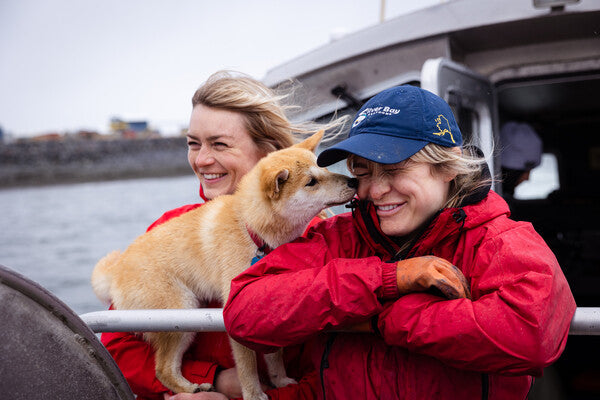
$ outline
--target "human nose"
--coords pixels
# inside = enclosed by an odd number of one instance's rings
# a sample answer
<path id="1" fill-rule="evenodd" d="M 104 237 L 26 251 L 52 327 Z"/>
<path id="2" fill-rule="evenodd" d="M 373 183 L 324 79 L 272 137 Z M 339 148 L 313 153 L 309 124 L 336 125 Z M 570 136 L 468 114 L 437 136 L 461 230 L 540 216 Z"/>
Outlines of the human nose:
<path id="1" fill-rule="evenodd" d="M 378 176 L 380 177 L 373 177 L 365 181 L 360 181 L 359 186 L 359 193 L 361 192 L 367 196 L 359 196 L 362 198 L 368 198 L 372 200 L 378 200 L 382 198 L 390 189 L 390 185 L 387 179 L 384 177 Z"/>
<path id="2" fill-rule="evenodd" d="M 194 156 L 194 164 L 198 167 L 209 165 L 213 163 L 214 163 L 214 157 L 212 153 L 209 148 L 206 147 L 208 146 L 202 146 L 196 153 Z"/>

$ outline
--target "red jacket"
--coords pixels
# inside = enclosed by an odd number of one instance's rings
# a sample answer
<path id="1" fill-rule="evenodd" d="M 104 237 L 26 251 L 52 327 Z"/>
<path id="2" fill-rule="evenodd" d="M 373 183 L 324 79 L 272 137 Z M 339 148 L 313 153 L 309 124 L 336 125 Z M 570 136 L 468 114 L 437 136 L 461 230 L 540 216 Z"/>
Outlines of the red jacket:
<path id="1" fill-rule="evenodd" d="M 155 376 L 154 352 L 149 344 L 143 340 L 141 336 L 131 333 L 116 333 L 108 332 L 102 334 L 101 340 L 115 360 L 133 391 L 139 400 L 148 399 L 162 399 L 164 393 L 169 391 Z M 196 383 L 213 383 L 217 370 L 231 368 L 235 366 L 228 337 L 225 332 L 200 332 L 196 336 L 194 341 L 184 356 L 182 364 L 182 374 L 190 381 Z M 312 399 L 316 398 L 315 389 L 318 385 L 318 377 L 308 358 L 303 358 L 306 353 L 303 346 L 293 346 L 286 349 L 284 353 L 288 375 L 299 381 L 299 385 L 290 385 L 284 388 L 266 391 L 270 398 L 282 400 L 293 399 Z M 158 225 L 203 205 L 201 203 L 188 205 L 167 212 L 151 225 L 148 230 L 152 229 Z M 267 382 L 266 366 L 259 356 L 259 370 Z M 214 301 L 206 305 L 210 308 L 219 308 L 223 305 L 218 301 Z M 310 225 L 320 222 L 320 218 L 315 218 Z"/>
<path id="2" fill-rule="evenodd" d="M 532 383 L 531 375 L 541 375 L 542 369 L 556 360 L 564 349 L 571 320 L 576 306 L 568 285 L 554 255 L 530 224 L 510 220 L 508 206 L 496 193 L 490 192 L 484 199 L 463 207 L 443 210 L 420 236 L 407 256 L 433 255 L 447 259 L 459 268 L 470 283 L 472 299 L 446 300 L 431 293 L 417 293 L 398 297 L 394 262 L 389 262 L 399 247 L 381 232 L 370 203 L 363 203 L 355 211 L 325 220 L 313 228 L 308 237 L 280 247 L 235 279 L 224 313 L 226 327 L 233 338 L 255 350 L 268 351 L 275 347 L 307 342 L 313 350 L 312 360 L 322 377 L 322 390 L 328 399 L 525 399 Z M 328 333 L 369 319 L 373 320 L 378 333 Z"/>

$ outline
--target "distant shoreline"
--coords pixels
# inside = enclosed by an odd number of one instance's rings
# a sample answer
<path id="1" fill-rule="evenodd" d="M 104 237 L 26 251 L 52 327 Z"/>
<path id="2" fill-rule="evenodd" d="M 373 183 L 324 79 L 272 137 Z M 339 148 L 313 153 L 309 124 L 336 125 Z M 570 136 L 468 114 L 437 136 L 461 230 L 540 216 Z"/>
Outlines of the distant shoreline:
<path id="1" fill-rule="evenodd" d="M 62 184 L 137 178 L 178 176 L 191 174 L 191 169 L 187 162 L 187 152 L 186 139 L 182 137 L 168 138 L 101 140 L 72 140 L 31 142 L 0 144 L 0 189 L 44 185 Z"/>

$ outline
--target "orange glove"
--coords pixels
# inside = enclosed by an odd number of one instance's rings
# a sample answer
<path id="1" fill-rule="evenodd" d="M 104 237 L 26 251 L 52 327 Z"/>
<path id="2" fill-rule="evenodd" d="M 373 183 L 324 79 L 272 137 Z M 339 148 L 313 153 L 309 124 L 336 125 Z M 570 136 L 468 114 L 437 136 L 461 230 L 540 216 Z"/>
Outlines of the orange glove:
<path id="1" fill-rule="evenodd" d="M 449 262 L 444 259 L 433 256 L 421 256 L 399 261 L 397 264 L 397 284 L 400 294 L 405 294 L 425 291 L 433 287 L 438 289 L 449 299 L 470 298 L 470 291 L 466 280 L 461 271 Z"/>

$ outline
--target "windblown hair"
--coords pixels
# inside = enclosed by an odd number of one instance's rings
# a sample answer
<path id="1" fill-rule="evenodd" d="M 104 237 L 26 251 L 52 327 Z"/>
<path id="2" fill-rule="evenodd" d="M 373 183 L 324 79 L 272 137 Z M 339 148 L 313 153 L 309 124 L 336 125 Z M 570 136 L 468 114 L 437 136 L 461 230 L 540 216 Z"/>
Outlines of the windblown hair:
<path id="1" fill-rule="evenodd" d="M 295 141 L 295 133 L 303 136 L 314 133 L 319 129 L 326 129 L 341 125 L 345 121 L 336 121 L 330 124 L 322 125 L 311 123 L 293 124 L 285 114 L 294 107 L 283 103 L 292 93 L 279 94 L 259 81 L 249 76 L 238 72 L 228 71 L 219 71 L 210 76 L 207 80 L 194 94 L 192 100 L 193 107 L 201 105 L 240 113 L 244 118 L 247 131 L 260 150 L 266 154 L 270 152 L 291 146 Z"/>
<path id="2" fill-rule="evenodd" d="M 484 174 L 484 170 L 486 161 L 484 157 L 477 155 L 474 147 L 470 146 L 464 146 L 461 154 L 455 151 L 450 148 L 430 143 L 410 158 L 413 162 L 421 162 L 430 163 L 433 174 L 451 174 L 456 176 L 450 183 L 450 187 L 447 201 L 445 205 L 446 208 L 458 207 L 462 204 L 466 197 L 478 189 L 487 186 L 491 183 L 491 179 L 488 174 Z"/>

